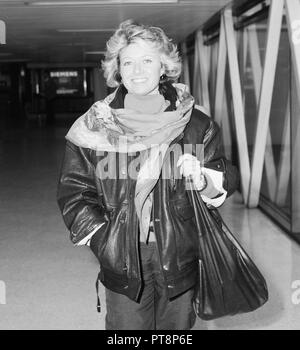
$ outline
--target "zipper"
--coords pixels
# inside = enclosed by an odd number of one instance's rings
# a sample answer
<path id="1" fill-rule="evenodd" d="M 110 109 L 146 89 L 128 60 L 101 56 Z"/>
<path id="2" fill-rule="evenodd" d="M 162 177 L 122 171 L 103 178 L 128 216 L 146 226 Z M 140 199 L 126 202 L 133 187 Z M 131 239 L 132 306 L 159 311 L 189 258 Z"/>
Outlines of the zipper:
<path id="1" fill-rule="evenodd" d="M 136 253 L 135 258 L 137 262 L 137 272 L 139 280 L 139 286 L 134 300 L 138 300 L 138 298 L 141 292 L 142 286 L 141 266 L 140 266 L 139 245 L 138 229 L 138 225 L 139 223 L 137 218 L 136 218 L 133 229 L 135 242 Z M 132 201 L 132 196 L 134 197 L 134 195 L 135 194 L 131 195 L 130 188 L 135 184 L 136 186 L 136 181 L 130 179 L 130 178 L 131 177 L 127 178 L 127 196 L 126 196 L 128 200 L 128 213 L 131 213 L 132 204 L 134 204 L 134 199 Z M 128 270 L 127 271 L 127 276 L 129 280 L 130 276 L 128 276 L 129 270 L 129 266 L 127 254 L 126 255 L 125 260 L 125 264 L 124 269 Z M 129 249 L 129 235 L 126 234 L 126 240 L 128 251 Z M 135 209 L 132 215 L 136 215 Z M 133 188 L 133 194 L 134 190 Z"/>
<path id="2" fill-rule="evenodd" d="M 155 216 L 154 218 L 155 208 L 154 202 L 155 204 L 155 192 L 156 192 L 160 189 L 157 187 L 155 187 L 153 191 L 153 195 L 152 210 L 153 216 L 152 214 L 153 220 L 153 227 L 154 235 L 156 239 L 156 243 L 157 247 L 159 261 L 161 268 L 162 273 L 164 278 L 165 284 L 167 287 L 167 280 L 165 275 L 163 266 L 160 252 L 162 251 L 161 247 L 160 246 L 160 242 L 156 233 L 155 224 Z"/>
<path id="3" fill-rule="evenodd" d="M 174 172 L 175 172 L 174 167 L 174 157 L 171 156 L 171 153 L 170 155 L 170 176 L 171 190 L 174 191 L 175 191 L 176 186 Z"/>
<path id="4" fill-rule="evenodd" d="M 124 262 L 122 270 L 125 271 L 129 270 L 128 269 L 128 267 L 127 254 L 126 247 L 128 247 L 128 241 L 127 236 L 128 238 L 127 231 L 127 224 L 125 229 L 124 227 L 123 230 L 123 237 L 125 234 L 125 237 L 123 239 L 123 254 Z M 120 217 L 120 221 L 121 225 L 124 225 L 126 222 L 126 218 L 127 214 L 126 212 L 126 208 L 122 208 L 123 211 Z M 127 273 L 126 274 L 127 276 Z"/>
<path id="5" fill-rule="evenodd" d="M 99 282 L 101 270 L 98 274 L 96 282 L 96 286 L 97 302 L 97 312 L 99 312 L 100 314 L 101 310 L 101 305 L 99 293 Z"/>
<path id="6" fill-rule="evenodd" d="M 136 300 L 138 300 L 138 298 L 141 292 L 142 287 L 141 272 L 140 260 L 141 261 L 139 254 L 139 245 L 138 228 L 138 220 L 135 220 L 134 231 L 135 235 L 136 249 L 136 257 L 138 273 L 140 282 L 139 285 L 135 299 Z"/>

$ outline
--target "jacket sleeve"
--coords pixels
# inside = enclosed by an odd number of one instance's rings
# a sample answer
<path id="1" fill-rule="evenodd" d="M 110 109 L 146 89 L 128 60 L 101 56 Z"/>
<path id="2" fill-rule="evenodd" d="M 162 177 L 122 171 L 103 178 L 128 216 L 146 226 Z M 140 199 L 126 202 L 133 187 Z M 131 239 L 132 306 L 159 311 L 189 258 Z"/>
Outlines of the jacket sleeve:
<path id="1" fill-rule="evenodd" d="M 57 191 L 57 201 L 65 223 L 70 232 L 70 238 L 74 245 L 93 232 L 98 235 L 98 231 L 100 232 L 108 221 L 101 199 L 101 194 L 96 187 L 94 166 L 89 158 L 91 152 L 87 149 L 79 147 L 68 141 L 67 140 Z"/>
<path id="2" fill-rule="evenodd" d="M 223 187 L 227 192 L 227 197 L 234 193 L 234 191 L 238 188 L 239 182 L 239 174 L 236 167 L 231 164 L 231 162 L 226 159 L 223 149 L 223 146 L 220 128 L 216 122 L 211 119 L 209 126 L 205 134 L 204 141 L 204 166 L 207 168 L 223 172 Z"/>

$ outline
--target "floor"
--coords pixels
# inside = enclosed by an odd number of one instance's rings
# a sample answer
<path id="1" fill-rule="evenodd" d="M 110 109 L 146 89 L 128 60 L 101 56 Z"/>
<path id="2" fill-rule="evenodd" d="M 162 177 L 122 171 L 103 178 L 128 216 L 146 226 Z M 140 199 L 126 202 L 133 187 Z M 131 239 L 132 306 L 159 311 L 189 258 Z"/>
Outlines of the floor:
<path id="1" fill-rule="evenodd" d="M 56 186 L 63 153 L 65 128 L 36 128 L 29 130 L 20 129 L 13 132 L 7 132 L 0 142 L 0 182 L 1 186 L 0 211 L 0 329 L 104 329 L 105 298 L 101 287 L 102 313 L 96 313 L 96 301 L 95 282 L 98 271 L 97 260 L 87 247 L 76 247 L 72 245 L 56 204 Z M 229 198 L 220 211 L 240 242 L 262 271 L 268 283 L 270 299 L 262 308 L 252 313 L 205 322 L 198 319 L 193 330 L 209 329 L 300 329 L 300 247 L 258 209 L 247 210 L 243 207 L 240 195 L 236 193 L 233 197 Z"/>

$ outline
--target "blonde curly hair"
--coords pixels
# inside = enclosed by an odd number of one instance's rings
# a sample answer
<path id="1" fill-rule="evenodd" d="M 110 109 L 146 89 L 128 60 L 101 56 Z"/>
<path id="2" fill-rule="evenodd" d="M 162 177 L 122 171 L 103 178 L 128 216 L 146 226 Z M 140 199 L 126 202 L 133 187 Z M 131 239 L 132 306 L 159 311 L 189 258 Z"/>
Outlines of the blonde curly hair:
<path id="1" fill-rule="evenodd" d="M 167 80 L 175 80 L 181 75 L 181 59 L 178 52 L 177 47 L 167 36 L 161 28 L 139 24 L 130 19 L 123 22 L 119 25 L 119 27 L 108 41 L 106 45 L 106 49 L 105 58 L 102 62 L 102 68 L 104 72 L 104 76 L 109 87 L 116 87 L 120 85 L 121 81 L 121 77 L 119 71 L 119 55 L 121 50 L 129 45 L 139 39 L 154 43 L 161 55 L 161 61 L 164 68 Z"/>

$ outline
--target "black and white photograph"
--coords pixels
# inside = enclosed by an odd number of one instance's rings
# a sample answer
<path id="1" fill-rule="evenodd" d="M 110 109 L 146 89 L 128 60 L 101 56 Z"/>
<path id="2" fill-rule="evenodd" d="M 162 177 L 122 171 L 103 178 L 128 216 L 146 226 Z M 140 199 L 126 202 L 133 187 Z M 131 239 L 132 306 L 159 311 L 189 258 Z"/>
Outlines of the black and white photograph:
<path id="1" fill-rule="evenodd" d="M 0 0 L 0 331 L 104 331 L 100 344 L 142 349 L 159 345 L 195 345 L 201 338 L 202 331 L 239 331 L 300 330 L 300 0 Z"/>

